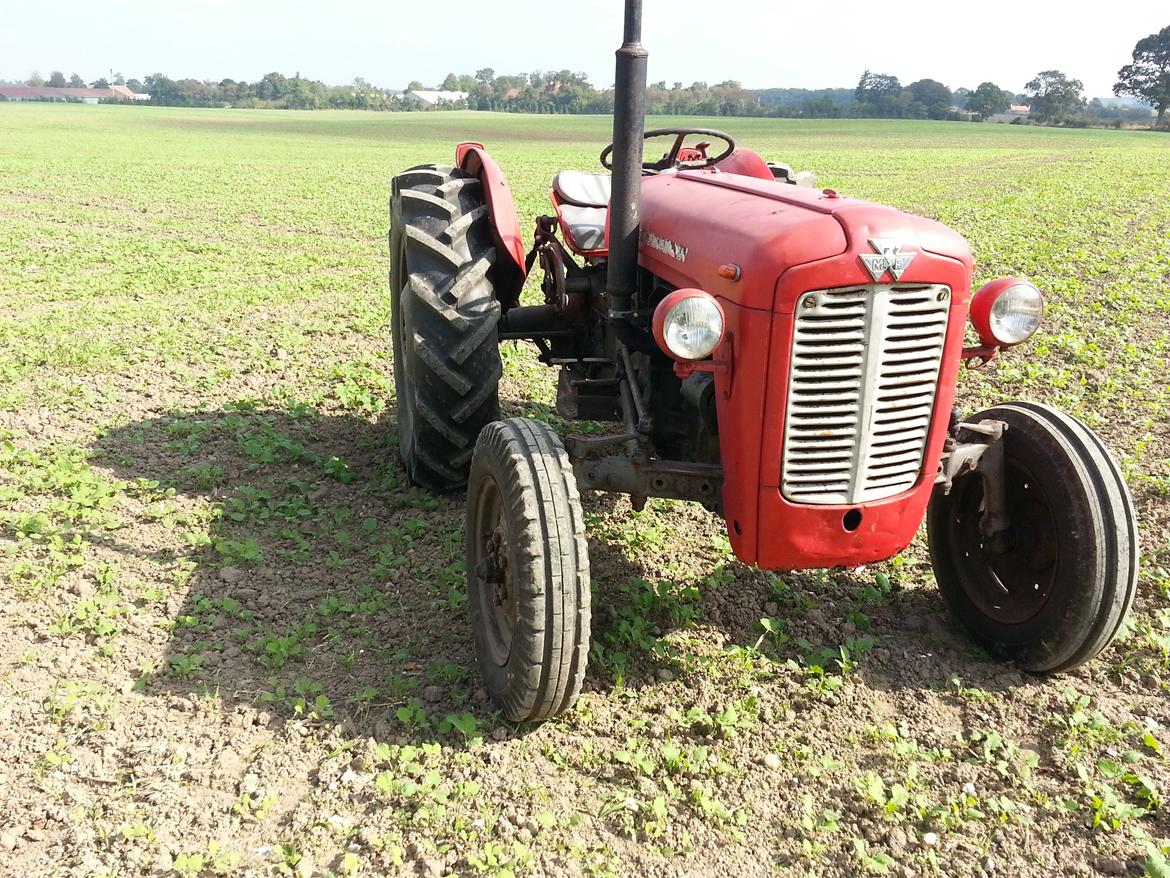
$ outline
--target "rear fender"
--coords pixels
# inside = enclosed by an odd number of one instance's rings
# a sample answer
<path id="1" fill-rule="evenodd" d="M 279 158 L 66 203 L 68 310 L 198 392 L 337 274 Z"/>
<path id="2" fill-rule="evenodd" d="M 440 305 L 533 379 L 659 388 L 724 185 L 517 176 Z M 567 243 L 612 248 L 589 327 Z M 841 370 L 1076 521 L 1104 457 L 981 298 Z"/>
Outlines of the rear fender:
<path id="1" fill-rule="evenodd" d="M 505 307 L 517 305 L 526 275 L 524 246 L 514 200 L 503 172 L 481 143 L 468 141 L 459 143 L 456 148 L 456 165 L 462 170 L 476 176 L 482 181 L 493 228 L 496 234 L 499 257 L 493 268 L 496 293 Z"/>
<path id="2" fill-rule="evenodd" d="M 771 181 L 775 179 L 774 175 L 764 159 L 757 153 L 750 149 L 740 147 L 736 149 L 726 158 L 719 162 L 714 166 L 723 172 L 758 178 Z"/>

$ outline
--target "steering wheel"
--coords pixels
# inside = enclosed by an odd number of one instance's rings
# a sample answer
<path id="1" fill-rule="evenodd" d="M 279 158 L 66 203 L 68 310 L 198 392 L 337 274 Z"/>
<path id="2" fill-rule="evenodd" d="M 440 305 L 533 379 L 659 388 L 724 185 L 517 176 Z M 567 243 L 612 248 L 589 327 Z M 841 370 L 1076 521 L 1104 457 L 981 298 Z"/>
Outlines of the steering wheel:
<path id="1" fill-rule="evenodd" d="M 644 171 L 655 173 L 674 167 L 692 169 L 709 167 L 730 156 L 735 149 L 735 143 L 728 134 L 714 129 L 694 128 L 664 128 L 644 131 L 643 140 L 664 136 L 675 135 L 671 148 L 662 158 L 652 162 L 643 162 L 642 166 Z M 703 143 L 694 148 L 684 148 L 683 144 L 687 136 L 692 134 L 711 136 L 724 142 L 727 148 L 713 157 L 707 157 L 705 150 L 709 144 Z M 607 169 L 613 171 L 613 166 L 610 160 L 613 150 L 612 142 L 603 151 L 600 156 L 600 163 Z M 697 151 L 701 157 L 696 160 L 689 157 L 679 158 L 684 153 L 692 153 Z"/>

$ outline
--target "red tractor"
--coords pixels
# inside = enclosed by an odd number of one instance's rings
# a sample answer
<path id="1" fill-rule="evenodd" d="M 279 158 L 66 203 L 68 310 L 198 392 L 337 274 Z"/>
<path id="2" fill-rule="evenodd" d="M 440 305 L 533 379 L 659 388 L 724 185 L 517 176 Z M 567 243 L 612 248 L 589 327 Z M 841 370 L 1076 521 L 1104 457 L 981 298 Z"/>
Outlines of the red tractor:
<path id="1" fill-rule="evenodd" d="M 723 516 L 734 552 L 744 563 L 777 570 L 859 566 L 891 557 L 907 547 L 925 517 L 935 578 L 950 609 L 984 648 L 1033 672 L 1063 672 L 1091 659 L 1113 640 L 1135 596 L 1138 551 L 1135 514 L 1119 469 L 1097 437 L 1080 421 L 1042 404 L 1011 402 L 963 417 L 953 405 L 960 364 L 1024 342 L 1038 329 L 1044 306 L 1042 294 L 1029 282 L 1005 277 L 971 293 L 972 259 L 964 238 L 936 222 L 808 186 L 719 131 L 681 128 L 643 131 L 647 54 L 640 44 L 641 0 L 625 0 L 625 42 L 617 53 L 613 144 L 600 155 L 609 175 L 563 171 L 552 180 L 554 215 L 538 219 L 533 248 L 525 254 L 512 197 L 499 167 L 480 143 L 458 144 L 454 166 L 423 165 L 393 178 L 390 233 L 393 346 L 401 459 L 413 483 L 442 492 L 467 488 L 466 571 L 472 629 L 486 689 L 512 721 L 547 718 L 571 706 L 580 691 L 590 648 L 590 576 L 580 490 L 626 492 L 637 509 L 651 496 L 697 501 Z M 557 408 L 562 417 L 615 423 L 608 435 L 561 437 L 540 420 L 499 417 L 500 341 L 527 339 L 559 374 Z M 520 288 L 538 265 L 544 304 L 520 305 Z M 643 138 L 669 137 L 663 157 L 644 162 Z M 981 344 L 963 347 L 968 317 Z"/>

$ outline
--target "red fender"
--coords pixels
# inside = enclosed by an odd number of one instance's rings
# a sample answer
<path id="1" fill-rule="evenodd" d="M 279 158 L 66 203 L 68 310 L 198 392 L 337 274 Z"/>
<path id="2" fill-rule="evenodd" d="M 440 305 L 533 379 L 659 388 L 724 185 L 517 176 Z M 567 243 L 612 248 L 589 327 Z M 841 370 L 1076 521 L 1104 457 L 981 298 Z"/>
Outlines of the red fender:
<path id="1" fill-rule="evenodd" d="M 715 167 L 726 173 L 736 174 L 770 180 L 774 180 L 774 175 L 764 159 L 757 153 L 750 149 L 744 148 L 736 148 L 727 158 L 717 163 Z"/>
<path id="2" fill-rule="evenodd" d="M 503 172 L 481 143 L 469 141 L 459 143 L 456 148 L 456 165 L 462 170 L 476 176 L 482 181 L 500 256 L 493 268 L 497 295 L 506 308 L 516 304 L 526 277 L 524 247 L 515 203 Z"/>

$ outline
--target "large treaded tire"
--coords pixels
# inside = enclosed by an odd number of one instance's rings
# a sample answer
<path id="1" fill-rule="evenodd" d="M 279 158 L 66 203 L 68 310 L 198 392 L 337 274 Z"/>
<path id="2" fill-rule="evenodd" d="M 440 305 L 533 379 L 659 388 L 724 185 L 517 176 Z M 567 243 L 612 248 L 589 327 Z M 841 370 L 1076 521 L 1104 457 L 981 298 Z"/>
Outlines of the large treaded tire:
<path id="1" fill-rule="evenodd" d="M 449 167 L 423 164 L 395 176 L 391 191 L 390 270 L 392 336 L 400 457 L 412 483 L 438 492 L 455 490 L 465 486 L 473 449 L 481 428 L 499 418 L 498 385 L 502 370 L 496 329 L 501 311 L 489 274 L 497 253 L 482 184 L 476 177 Z"/>
<path id="2" fill-rule="evenodd" d="M 938 585 L 949 608 L 980 644 L 995 656 L 1016 661 L 1023 669 L 1043 673 L 1065 672 L 1090 660 L 1113 642 L 1136 595 L 1139 547 L 1135 512 L 1120 470 L 1098 438 L 1081 421 L 1048 406 L 1028 402 L 996 406 L 966 419 L 975 422 L 991 418 L 1008 424 L 1004 437 L 1005 475 L 1012 538 L 1006 553 L 985 549 L 976 527 L 983 495 L 981 476 L 969 475 L 957 479 L 949 496 L 937 491 L 929 506 L 927 520 L 930 553 Z"/>
<path id="3" fill-rule="evenodd" d="M 469 611 L 478 660 L 487 691 L 501 711 L 512 721 L 533 721 L 551 717 L 571 707 L 580 693 L 588 659 L 590 630 L 590 577 L 584 521 L 575 475 L 560 439 L 545 423 L 520 417 L 488 424 L 478 439 L 471 468 L 465 533 Z"/>

